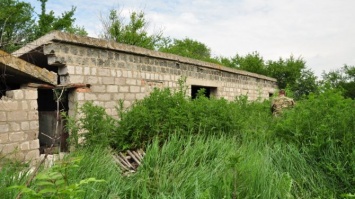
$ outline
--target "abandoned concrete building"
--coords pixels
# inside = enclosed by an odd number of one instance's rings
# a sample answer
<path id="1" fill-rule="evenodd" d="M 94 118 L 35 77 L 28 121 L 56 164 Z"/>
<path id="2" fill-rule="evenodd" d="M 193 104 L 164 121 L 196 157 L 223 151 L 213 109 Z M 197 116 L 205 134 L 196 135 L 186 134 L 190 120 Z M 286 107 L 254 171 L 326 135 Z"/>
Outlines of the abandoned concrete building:
<path id="1" fill-rule="evenodd" d="M 116 107 L 118 100 L 124 100 L 124 106 L 128 107 L 136 100 L 142 99 L 150 93 L 154 87 L 161 88 L 165 87 L 178 88 L 177 81 L 182 77 L 186 77 L 186 86 L 188 86 L 190 96 L 194 97 L 199 89 L 204 88 L 208 96 L 222 97 L 229 100 L 233 100 L 239 95 L 247 95 L 250 100 L 254 100 L 258 98 L 267 99 L 276 90 L 276 79 L 248 72 L 233 69 L 214 64 L 191 59 L 100 39 L 73 35 L 56 31 L 48 34 L 38 39 L 15 52 L 11 55 L 3 52 L 0 53 L 0 144 L 0 153 L 7 154 L 23 160 L 29 160 L 38 158 L 40 153 L 40 147 L 49 145 L 51 141 L 50 137 L 57 133 L 60 137 L 62 150 L 66 150 L 65 141 L 69 134 L 63 131 L 62 121 L 57 120 L 57 109 L 64 111 L 70 115 L 74 114 L 76 108 L 87 101 L 92 101 L 97 105 L 103 106 L 109 115 L 117 116 Z M 57 103 L 55 94 L 61 94 L 64 101 Z"/>

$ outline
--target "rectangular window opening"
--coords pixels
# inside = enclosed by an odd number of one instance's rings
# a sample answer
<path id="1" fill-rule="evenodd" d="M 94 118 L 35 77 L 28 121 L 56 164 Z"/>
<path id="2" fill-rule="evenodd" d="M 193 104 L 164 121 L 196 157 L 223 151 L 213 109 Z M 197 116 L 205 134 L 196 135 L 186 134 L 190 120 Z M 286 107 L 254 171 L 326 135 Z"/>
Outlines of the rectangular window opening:
<path id="1" fill-rule="evenodd" d="M 204 93 L 205 97 L 209 98 L 213 96 L 216 96 L 217 92 L 217 87 L 211 87 L 195 85 L 191 85 L 191 98 L 194 99 L 197 97 L 198 92 L 202 89 L 206 90 L 205 91 Z"/>

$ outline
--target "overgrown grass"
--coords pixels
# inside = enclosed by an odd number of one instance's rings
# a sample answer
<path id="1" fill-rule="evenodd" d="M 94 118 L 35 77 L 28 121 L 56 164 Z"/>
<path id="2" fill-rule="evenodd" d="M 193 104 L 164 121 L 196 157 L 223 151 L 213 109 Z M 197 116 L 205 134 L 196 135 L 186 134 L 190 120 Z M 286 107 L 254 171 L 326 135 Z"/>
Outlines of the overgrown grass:
<path id="1" fill-rule="evenodd" d="M 326 176 L 319 172 L 315 166 L 310 165 L 294 146 L 280 144 L 271 146 L 266 143 L 248 142 L 241 143 L 238 138 L 220 135 L 193 135 L 181 136 L 179 131 L 169 135 L 169 140 L 162 141 L 157 136 L 146 150 L 146 155 L 137 172 L 129 176 L 122 176 L 120 171 L 112 160 L 110 151 L 101 148 L 91 149 L 80 149 L 69 156 L 82 158 L 78 168 L 69 171 L 69 182 L 92 177 L 105 180 L 105 184 L 97 183 L 86 187 L 85 198 L 220 198 L 321 198 L 330 197 L 332 193 L 326 181 Z"/>

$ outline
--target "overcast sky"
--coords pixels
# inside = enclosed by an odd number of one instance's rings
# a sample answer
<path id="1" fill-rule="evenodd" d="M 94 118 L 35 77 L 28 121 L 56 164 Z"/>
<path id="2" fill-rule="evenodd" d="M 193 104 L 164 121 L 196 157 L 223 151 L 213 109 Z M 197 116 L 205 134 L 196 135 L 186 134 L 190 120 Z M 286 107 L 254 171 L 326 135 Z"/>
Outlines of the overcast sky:
<path id="1" fill-rule="evenodd" d="M 297 58 L 301 56 L 306 62 L 307 68 L 311 69 L 319 77 L 322 72 L 341 68 L 344 64 L 355 65 L 355 0 L 218 0 L 109 0 L 48 0 L 47 5 L 47 10 L 53 10 L 57 14 L 70 10 L 72 5 L 76 7 L 76 24 L 85 28 L 91 37 L 98 37 L 102 29 L 100 18 L 100 13 L 107 15 L 110 9 L 114 8 L 120 10 L 127 15 L 132 11 L 144 11 L 149 24 L 150 32 L 162 29 L 165 36 L 173 38 L 182 39 L 187 37 L 206 44 L 212 51 L 212 55 L 230 57 L 237 54 L 242 55 L 256 51 L 266 60 L 276 60 L 281 57 L 286 59 L 292 55 Z M 40 5 L 37 0 L 23 0 L 31 3 L 38 13 L 40 10 Z"/>

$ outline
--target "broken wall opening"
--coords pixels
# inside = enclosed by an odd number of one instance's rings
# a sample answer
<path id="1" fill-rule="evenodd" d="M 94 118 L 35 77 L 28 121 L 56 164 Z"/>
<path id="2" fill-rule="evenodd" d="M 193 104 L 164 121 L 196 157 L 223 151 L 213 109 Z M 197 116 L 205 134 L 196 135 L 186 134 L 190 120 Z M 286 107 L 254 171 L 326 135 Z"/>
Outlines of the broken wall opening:
<path id="1" fill-rule="evenodd" d="M 68 133 L 65 129 L 65 121 L 62 114 L 67 114 L 68 110 L 68 92 L 64 89 L 38 89 L 38 103 L 39 125 L 39 136 L 41 153 L 47 152 L 51 153 L 56 152 L 53 150 L 68 151 L 67 137 L 68 139 Z M 60 96 L 59 104 L 57 104 L 57 98 Z M 51 148 L 53 143 L 52 151 L 46 151 Z M 57 115 L 57 110 L 59 110 L 59 115 Z"/>

